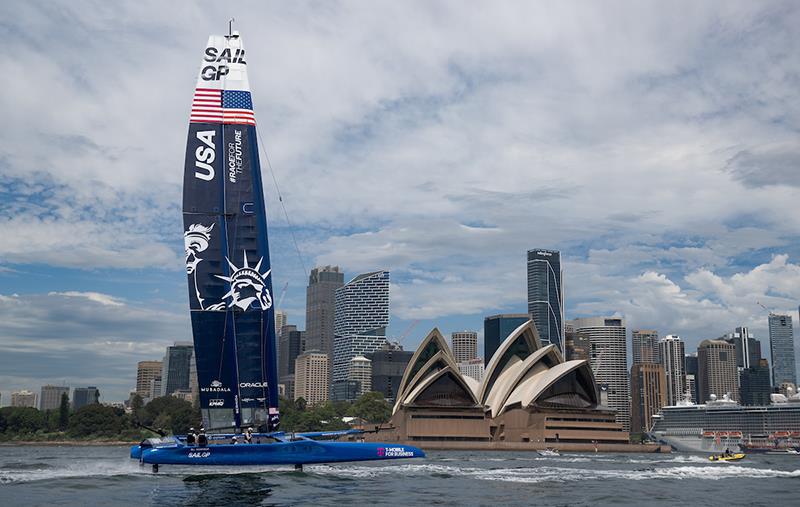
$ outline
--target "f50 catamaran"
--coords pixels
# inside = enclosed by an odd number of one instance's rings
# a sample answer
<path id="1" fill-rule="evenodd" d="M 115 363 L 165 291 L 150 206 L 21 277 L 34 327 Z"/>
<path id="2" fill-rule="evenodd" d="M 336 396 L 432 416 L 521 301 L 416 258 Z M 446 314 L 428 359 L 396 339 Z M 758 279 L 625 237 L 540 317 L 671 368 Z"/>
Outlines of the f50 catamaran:
<path id="1" fill-rule="evenodd" d="M 319 434 L 286 434 L 278 432 L 279 420 L 273 297 L 266 215 L 259 160 L 255 117 L 247 73 L 247 59 L 242 41 L 236 31 L 226 36 L 211 36 L 205 49 L 192 104 L 185 160 L 183 205 L 185 254 L 200 403 L 204 424 L 210 428 L 239 430 L 244 427 L 257 426 L 263 431 L 255 435 L 257 441 L 270 443 L 240 445 L 224 444 L 199 446 L 187 445 L 182 437 L 153 440 L 132 448 L 130 456 L 152 465 L 167 464 L 252 465 L 322 463 L 415 457 L 424 457 L 424 453 L 415 447 L 389 444 L 318 441 L 319 437 L 338 437 L 350 432 Z M 232 434 L 216 436 L 228 441 Z"/>

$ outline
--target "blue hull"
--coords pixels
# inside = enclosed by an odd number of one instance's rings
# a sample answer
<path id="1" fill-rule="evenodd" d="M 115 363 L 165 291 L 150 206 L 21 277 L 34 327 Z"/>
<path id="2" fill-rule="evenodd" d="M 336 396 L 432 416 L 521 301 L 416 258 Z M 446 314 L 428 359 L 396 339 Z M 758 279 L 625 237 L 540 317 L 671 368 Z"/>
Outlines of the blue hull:
<path id="1" fill-rule="evenodd" d="M 423 450 L 410 446 L 379 443 L 336 442 L 305 440 L 262 444 L 224 444 L 201 447 L 179 444 L 140 449 L 138 445 L 131 448 L 131 457 L 148 464 L 201 465 L 289 465 L 365 461 L 425 457 Z"/>

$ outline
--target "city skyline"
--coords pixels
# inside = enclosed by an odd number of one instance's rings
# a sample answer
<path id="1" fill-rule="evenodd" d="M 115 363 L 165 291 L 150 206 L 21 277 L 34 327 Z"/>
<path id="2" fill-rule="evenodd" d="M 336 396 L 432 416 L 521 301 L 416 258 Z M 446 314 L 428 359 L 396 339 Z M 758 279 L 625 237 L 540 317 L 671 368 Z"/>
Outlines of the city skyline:
<path id="1" fill-rule="evenodd" d="M 412 349 L 432 326 L 444 332 L 482 328 L 485 315 L 527 312 L 524 251 L 540 246 L 562 252 L 566 318 L 618 314 L 631 329 L 648 328 L 683 336 L 689 350 L 740 325 L 749 328 L 768 350 L 766 310 L 795 315 L 800 297 L 800 219 L 790 214 L 798 186 L 795 72 L 785 48 L 795 37 L 796 4 L 704 5 L 680 6 L 632 6 L 621 26 L 618 7 L 558 5 L 546 11 L 532 4 L 513 16 L 486 6 L 435 9 L 421 4 L 399 17 L 393 6 L 357 6 L 312 13 L 321 24 L 308 26 L 308 8 L 273 6 L 255 10 L 235 27 L 248 35 L 248 55 L 262 70 L 252 76 L 259 124 L 294 229 L 285 225 L 272 179 L 265 174 L 275 291 L 289 282 L 283 305 L 294 324 L 302 325 L 309 268 L 337 264 L 349 275 L 381 268 L 393 272 L 390 337 L 420 320 L 403 345 Z M 0 171 L 5 205 L 0 217 L 0 388 L 3 404 L 17 388 L 37 391 L 41 384 L 96 385 L 109 400 L 125 399 L 137 361 L 161 359 L 165 345 L 190 339 L 179 222 L 180 182 L 191 87 L 184 79 L 196 72 L 195 48 L 230 17 L 222 6 L 212 6 L 185 24 L 185 7 L 138 4 L 86 9 L 79 2 L 55 11 L 44 6 L 0 7 L 11 32 L 28 34 L 8 40 L 9 69 L 19 64 L 11 55 L 40 63 L 26 67 L 26 84 L 14 82 L 0 100 L 9 122 L 19 126 L 0 141 Z M 158 94 L 146 93 L 155 74 L 162 79 Z M 153 32 L 178 43 L 154 41 Z M 317 62 L 299 69 L 297 61 Z M 323 52 L 313 59 L 308 47 Z"/>

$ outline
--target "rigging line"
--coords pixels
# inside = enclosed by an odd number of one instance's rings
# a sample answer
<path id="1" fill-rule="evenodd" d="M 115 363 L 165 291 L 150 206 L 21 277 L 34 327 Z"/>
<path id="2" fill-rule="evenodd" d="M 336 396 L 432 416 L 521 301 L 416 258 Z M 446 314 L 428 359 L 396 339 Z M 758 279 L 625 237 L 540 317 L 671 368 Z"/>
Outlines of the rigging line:
<path id="1" fill-rule="evenodd" d="M 306 277 L 308 277 L 308 272 L 304 261 L 303 260 L 296 238 L 293 225 L 290 219 L 281 194 L 270 159 L 266 150 L 264 141 L 256 124 L 255 129 L 257 134 L 259 145 L 264 156 L 277 193 L 279 198 L 280 203 L 286 219 L 296 252 Z"/>

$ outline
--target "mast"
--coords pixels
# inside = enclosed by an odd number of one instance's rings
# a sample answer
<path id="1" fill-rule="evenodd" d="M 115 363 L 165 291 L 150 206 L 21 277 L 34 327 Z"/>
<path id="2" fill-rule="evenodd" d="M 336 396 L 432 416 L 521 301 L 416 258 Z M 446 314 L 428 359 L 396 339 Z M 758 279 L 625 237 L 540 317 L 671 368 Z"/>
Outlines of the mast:
<path id="1" fill-rule="evenodd" d="M 183 206 L 185 251 L 191 315 L 201 403 L 205 424 L 211 428 L 226 428 L 267 423 L 270 429 L 276 429 L 279 420 L 273 298 L 266 215 L 259 160 L 256 129 L 244 47 L 238 32 L 230 31 L 228 36 L 211 36 L 205 49 L 192 105 L 185 161 Z"/>

